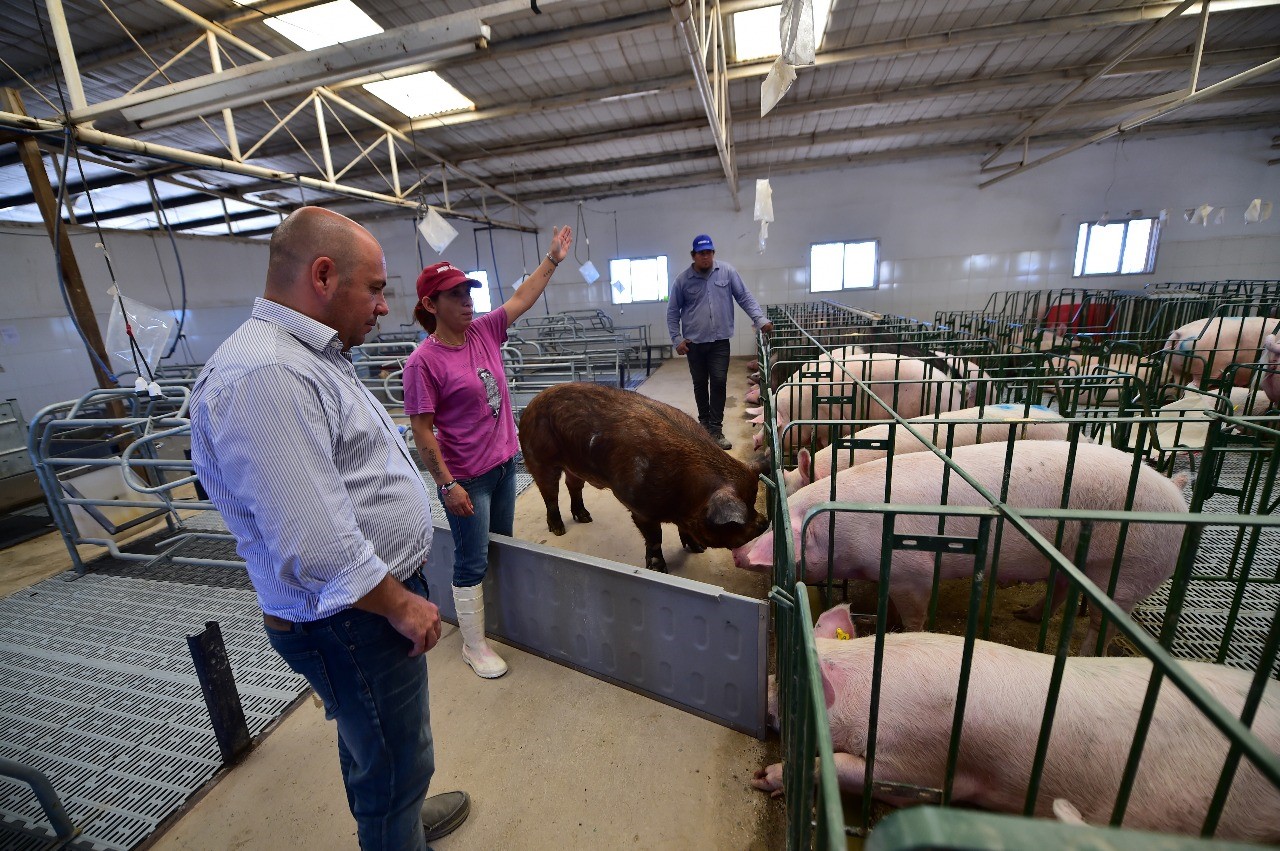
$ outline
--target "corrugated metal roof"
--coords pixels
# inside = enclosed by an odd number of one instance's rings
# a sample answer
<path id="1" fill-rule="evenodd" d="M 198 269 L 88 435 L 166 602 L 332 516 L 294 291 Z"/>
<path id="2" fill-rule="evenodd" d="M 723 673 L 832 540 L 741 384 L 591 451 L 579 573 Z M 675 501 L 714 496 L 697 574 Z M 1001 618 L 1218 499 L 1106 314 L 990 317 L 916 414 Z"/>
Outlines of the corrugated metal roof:
<path id="1" fill-rule="evenodd" d="M 411 120 L 356 86 L 330 81 L 338 95 L 407 136 L 396 143 L 401 192 L 421 181 L 405 202 L 444 203 L 442 167 L 456 208 L 475 210 L 501 193 L 531 203 L 727 181 L 707 113 L 669 0 L 544 0 L 540 16 L 521 3 L 492 5 L 470 0 L 423 3 L 406 0 L 354 0 L 387 30 L 481 9 L 492 31 L 487 48 L 433 63 L 437 72 L 477 104 L 474 112 Z M 944 152 L 993 152 L 1101 68 L 1173 6 L 1117 0 L 1042 0 L 994 3 L 981 0 L 835 0 L 816 66 L 799 69 L 796 83 L 769 117 L 759 117 L 760 86 L 767 63 L 729 64 L 724 103 L 739 174 L 931 156 Z M 199 28 L 153 0 L 104 0 L 104 4 L 67 4 L 68 27 L 90 105 L 124 96 L 162 63 L 173 61 L 144 91 L 209 74 L 209 49 Z M 1193 14 L 1172 22 L 1035 131 L 1031 158 L 1115 124 L 1132 112 L 1132 104 L 1186 87 L 1199 22 Z M 42 8 L 43 31 L 28 0 L 0 0 L 7 24 L 0 36 L 1 83 L 19 89 L 29 115 L 55 119 L 63 110 L 50 25 Z M 1199 85 L 1210 85 L 1280 56 L 1280 5 L 1211 14 Z M 277 199 L 286 212 L 304 195 L 313 202 L 338 199 L 340 192 L 170 163 L 134 151 L 121 164 L 142 173 L 162 166 L 189 186 L 156 185 L 178 221 L 207 219 L 190 186 L 204 185 L 237 197 Z M 1272 71 L 1224 94 L 1154 119 L 1140 129 L 1141 134 L 1280 125 L 1280 72 Z M 345 185 L 389 195 L 396 192 L 381 129 L 331 103 L 325 110 L 331 157 Z M 216 102 L 202 118 L 142 129 L 117 113 L 100 117 L 95 127 L 121 136 L 231 160 L 226 125 Z M 313 106 L 308 105 L 258 149 L 248 163 L 319 180 L 326 176 Z M 293 45 L 261 22 L 264 16 L 315 4 L 316 0 L 266 0 L 255 11 L 224 0 L 189 0 L 186 6 L 272 57 L 293 53 Z M 305 92 L 233 110 L 240 151 L 248 150 L 302 102 Z M 10 144 L 0 147 L 0 219 L 30 216 L 27 180 Z M 138 207 L 151 201 L 145 184 L 113 185 L 94 194 L 104 219 L 117 209 L 122 223 L 156 218 Z M 255 57 L 225 38 L 221 40 L 226 68 L 253 63 Z M 91 185 L 112 176 L 108 167 L 91 163 L 84 171 Z M 765 5 L 761 0 L 723 0 L 726 12 Z M 64 140 L 56 132 L 40 140 L 52 157 Z M 262 219 L 253 208 L 237 209 L 246 222 Z M 67 190 L 84 192 L 74 173 Z M 974 181 L 984 179 L 975 156 Z"/>

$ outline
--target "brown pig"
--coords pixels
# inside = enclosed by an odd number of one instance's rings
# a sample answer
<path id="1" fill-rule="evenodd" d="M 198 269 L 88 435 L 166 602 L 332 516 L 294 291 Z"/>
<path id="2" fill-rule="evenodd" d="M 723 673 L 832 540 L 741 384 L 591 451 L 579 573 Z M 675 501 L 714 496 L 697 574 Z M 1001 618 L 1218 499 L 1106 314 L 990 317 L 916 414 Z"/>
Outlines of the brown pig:
<path id="1" fill-rule="evenodd" d="M 755 510 L 760 465 L 748 466 L 720 449 L 696 420 L 677 409 L 634 392 L 588 383 L 566 383 L 541 391 L 523 411 L 519 434 L 525 464 L 546 503 L 549 530 L 556 535 L 566 534 L 558 503 L 559 477 L 564 472 L 574 520 L 592 522 L 581 496 L 586 483 L 609 489 L 628 508 L 646 543 L 646 567 L 665 572 L 660 523 L 676 524 L 683 546 L 691 552 L 701 552 L 707 547 L 735 548 L 748 542 L 767 529 L 768 519 Z"/>

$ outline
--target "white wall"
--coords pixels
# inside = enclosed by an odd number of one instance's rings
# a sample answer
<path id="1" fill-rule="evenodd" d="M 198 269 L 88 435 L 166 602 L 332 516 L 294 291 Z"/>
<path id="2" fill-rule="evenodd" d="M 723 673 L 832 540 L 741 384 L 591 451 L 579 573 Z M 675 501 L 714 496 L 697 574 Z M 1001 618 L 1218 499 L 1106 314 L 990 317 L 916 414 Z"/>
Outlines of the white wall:
<path id="1" fill-rule="evenodd" d="M 43 226 L 8 224 L 0 225 L 0 283 L 4 306 L 0 320 L 0 398 L 16 398 L 28 420 L 45 405 L 80 396 L 96 386 L 90 361 L 60 296 L 53 251 Z M 201 362 L 248 316 L 253 296 L 261 294 L 267 259 L 266 243 L 242 239 L 176 236 L 186 283 L 188 312 L 183 331 L 194 359 Z M 164 310 L 181 306 L 181 286 L 177 260 L 167 236 L 121 231 L 105 231 L 105 243 L 124 296 Z M 107 334 L 111 279 L 96 233 L 75 228 L 70 239 L 102 334 Z M 178 349 L 172 362 L 184 362 L 183 349 Z M 112 370 L 121 371 L 129 366 L 113 362 Z"/>
<path id="2" fill-rule="evenodd" d="M 1280 204 L 1280 168 L 1269 167 L 1271 133 L 1249 132 L 1108 143 L 1082 150 L 986 189 L 978 189 L 977 158 L 956 158 L 774 177 L 772 181 L 775 218 L 764 255 L 757 252 L 758 225 L 752 221 L 754 183 L 742 183 L 742 212 L 733 213 L 724 184 L 586 203 L 582 212 L 591 241 L 589 258 L 606 277 L 611 257 L 669 255 L 672 279 L 686 265 L 692 236 L 705 232 L 714 236 L 719 258 L 735 265 L 761 304 L 813 300 L 808 291 L 808 254 L 811 243 L 872 238 L 881 240 L 881 289 L 844 294 L 841 300 L 867 308 L 931 319 L 936 309 L 982 306 L 991 291 L 1078 286 L 1136 288 L 1151 282 L 1280 277 L 1280 211 L 1264 224 L 1245 225 L 1242 210 L 1255 196 Z M 49 244 L 41 229 L 0 226 L 0 273 L 7 304 L 0 317 L 0 341 L 0 398 L 17 396 L 28 417 L 43 404 L 77 395 L 92 384 L 91 373 L 60 306 Z M 187 327 L 196 359 L 202 359 L 247 315 L 253 297 L 261 293 L 266 263 L 266 244 L 244 240 L 180 237 L 192 311 Z M 1077 227 L 1108 212 L 1115 219 L 1134 209 L 1155 216 L 1162 208 L 1170 211 L 1153 275 L 1078 279 L 1070 278 Z M 535 241 L 507 231 L 492 234 L 497 270 L 490 255 L 489 234 L 455 221 L 461 234 L 442 256 L 467 269 L 475 268 L 478 236 L 480 266 L 510 294 L 510 284 L 546 252 L 553 225 L 578 223 L 576 204 L 541 206 L 536 221 L 542 229 Z M 160 276 L 161 263 L 177 300 L 177 275 L 167 237 L 111 233 L 107 240 L 127 295 L 161 308 L 170 303 Z M 587 285 L 572 254 L 553 279 L 546 296 L 550 311 L 600 306 L 620 324 L 650 324 L 654 339 L 665 338 L 665 304 L 613 306 L 606 279 Z M 390 330 L 411 321 L 414 281 L 421 265 L 408 216 L 371 224 L 387 253 L 393 313 L 383 323 Z M 76 250 L 105 330 L 107 275 L 92 235 L 76 236 Z M 1182 221 L 1182 210 L 1203 203 L 1228 208 L 1224 225 L 1193 226 Z M 734 352 L 750 351 L 750 325 L 738 312 Z M 424 262 L 440 259 L 429 246 L 421 245 Z M 576 255 L 589 256 L 579 232 Z"/>
<path id="3" fill-rule="evenodd" d="M 812 243 L 877 238 L 881 253 L 881 289 L 840 294 L 840 300 L 871 309 L 931 319 L 938 308 L 980 308 L 992 291 L 1080 286 L 1137 289 L 1150 282 L 1280 277 L 1280 211 L 1264 224 L 1245 225 L 1242 212 L 1251 199 L 1259 196 L 1280 206 L 1280 168 L 1266 166 L 1272 136 L 1264 131 L 1103 143 L 980 190 L 977 158 L 957 158 L 773 177 L 774 217 L 765 254 L 758 253 L 758 224 L 752 221 L 754 182 L 741 185 L 742 212 L 733 212 L 723 183 L 636 197 L 588 201 L 583 212 L 591 242 L 590 260 L 605 274 L 611 257 L 669 255 L 672 279 L 686 266 L 692 236 L 705 232 L 715 239 L 718 258 L 734 264 L 761 304 L 813 300 L 808 290 L 808 254 Z M 1134 209 L 1153 217 L 1163 208 L 1169 211 L 1153 275 L 1072 279 L 1071 273 L 1078 225 L 1108 212 L 1113 220 Z M 600 305 L 621 323 L 650 323 L 655 338 L 663 337 L 666 305 L 612 306 L 604 280 L 587 286 L 571 258 L 558 270 L 547 293 L 551 311 Z M 406 241 L 407 223 L 380 228 L 390 261 L 412 286 L 413 244 Z M 551 226 L 578 221 L 575 205 L 552 205 L 539 210 L 539 250 L 532 260 L 547 250 Z M 512 233 L 497 233 L 495 241 L 504 286 L 521 270 L 518 238 Z M 1182 219 L 1183 210 L 1204 203 L 1228 208 L 1224 225 L 1192 226 Z M 463 232 L 442 257 L 471 269 L 477 253 L 469 233 Z M 737 313 L 734 353 L 750 351 L 750 325 Z M 493 273 L 486 234 L 481 235 L 480 264 Z M 617 211 L 616 242 L 613 216 L 592 210 Z M 423 247 L 429 263 L 438 258 L 429 247 Z"/>

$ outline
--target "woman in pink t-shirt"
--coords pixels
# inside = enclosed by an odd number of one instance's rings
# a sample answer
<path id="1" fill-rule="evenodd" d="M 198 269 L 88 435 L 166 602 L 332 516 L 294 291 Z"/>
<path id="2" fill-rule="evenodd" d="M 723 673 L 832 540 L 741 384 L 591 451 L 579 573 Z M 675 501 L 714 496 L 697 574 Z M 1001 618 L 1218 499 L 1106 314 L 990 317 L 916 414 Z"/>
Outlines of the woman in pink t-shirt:
<path id="1" fill-rule="evenodd" d="M 512 535 L 515 498 L 515 456 L 519 447 L 501 351 L 509 326 L 533 306 L 572 244 L 572 231 L 567 227 L 554 229 L 551 247 L 543 261 L 502 306 L 473 321 L 472 287 L 482 286 L 447 261 L 426 267 L 418 278 L 415 317 L 430 334 L 409 357 L 403 373 L 405 412 L 410 418 L 415 444 L 438 487 L 455 544 L 453 592 L 463 642 L 462 657 L 481 678 L 497 678 L 506 672 L 507 665 L 485 641 L 483 589 L 490 532 Z"/>

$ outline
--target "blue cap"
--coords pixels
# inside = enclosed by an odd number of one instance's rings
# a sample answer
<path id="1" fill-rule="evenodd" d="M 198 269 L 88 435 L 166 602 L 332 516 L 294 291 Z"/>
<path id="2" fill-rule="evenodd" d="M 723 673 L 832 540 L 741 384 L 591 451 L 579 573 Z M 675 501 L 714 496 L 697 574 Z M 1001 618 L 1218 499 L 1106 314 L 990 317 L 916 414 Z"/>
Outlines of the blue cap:
<path id="1" fill-rule="evenodd" d="M 694 252 L 707 251 L 714 251 L 714 245 L 711 238 L 707 235 L 703 234 L 695 237 L 692 244 L 692 249 Z"/>

